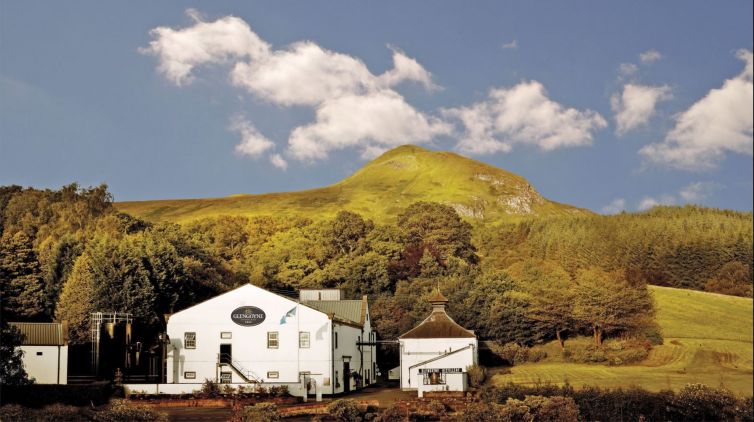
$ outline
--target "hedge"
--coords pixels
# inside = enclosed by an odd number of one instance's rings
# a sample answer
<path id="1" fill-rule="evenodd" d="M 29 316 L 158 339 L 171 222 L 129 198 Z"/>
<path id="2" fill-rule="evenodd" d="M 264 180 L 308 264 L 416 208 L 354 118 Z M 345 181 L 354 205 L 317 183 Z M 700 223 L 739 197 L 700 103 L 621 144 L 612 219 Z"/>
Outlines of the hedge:
<path id="1" fill-rule="evenodd" d="M 107 403 L 114 391 L 109 382 L 97 382 L 92 384 L 78 385 L 34 384 L 18 386 L 2 386 L 0 393 L 0 404 L 18 404 L 27 407 L 37 408 L 56 403 L 75 406 L 101 405 Z"/>

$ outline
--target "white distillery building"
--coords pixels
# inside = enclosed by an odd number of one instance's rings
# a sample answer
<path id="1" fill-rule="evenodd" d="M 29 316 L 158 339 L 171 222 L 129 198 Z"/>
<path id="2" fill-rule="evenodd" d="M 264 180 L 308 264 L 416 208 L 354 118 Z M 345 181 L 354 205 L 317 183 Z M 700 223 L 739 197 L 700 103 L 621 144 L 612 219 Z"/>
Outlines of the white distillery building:
<path id="1" fill-rule="evenodd" d="M 169 317 L 167 329 L 170 345 L 167 355 L 167 383 L 181 385 L 188 388 L 169 388 L 161 384 L 162 392 L 195 390 L 207 379 L 222 383 L 240 384 L 287 385 L 293 395 L 302 395 L 305 388 L 310 395 L 346 393 L 374 383 L 377 370 L 375 341 L 376 337 L 371 328 L 368 304 L 366 296 L 359 300 L 342 300 L 340 289 L 302 290 L 298 300 L 276 294 L 262 288 L 248 284 L 176 313 Z"/>
<path id="2" fill-rule="evenodd" d="M 59 323 L 38 323 L 10 322 L 9 325 L 16 327 L 25 336 L 20 348 L 23 352 L 23 366 L 30 378 L 34 378 L 37 384 L 67 384 L 68 347 L 63 324 Z"/>
<path id="3" fill-rule="evenodd" d="M 419 325 L 399 337 L 400 353 L 400 385 L 403 390 L 417 390 L 420 398 L 427 391 L 467 391 L 467 368 L 478 363 L 478 341 L 473 331 L 467 330 L 456 323 L 446 312 L 445 308 L 448 301 L 437 288 L 429 298 L 432 308 L 431 314 Z"/>

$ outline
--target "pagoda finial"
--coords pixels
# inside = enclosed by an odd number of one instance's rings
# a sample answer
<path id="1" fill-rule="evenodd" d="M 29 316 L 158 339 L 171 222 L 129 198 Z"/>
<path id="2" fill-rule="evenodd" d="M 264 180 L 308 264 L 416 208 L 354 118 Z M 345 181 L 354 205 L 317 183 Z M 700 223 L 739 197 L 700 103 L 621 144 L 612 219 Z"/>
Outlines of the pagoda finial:
<path id="1" fill-rule="evenodd" d="M 432 304 L 433 311 L 438 310 L 444 312 L 446 304 L 448 303 L 448 300 L 441 292 L 438 285 L 432 292 L 427 300 Z"/>

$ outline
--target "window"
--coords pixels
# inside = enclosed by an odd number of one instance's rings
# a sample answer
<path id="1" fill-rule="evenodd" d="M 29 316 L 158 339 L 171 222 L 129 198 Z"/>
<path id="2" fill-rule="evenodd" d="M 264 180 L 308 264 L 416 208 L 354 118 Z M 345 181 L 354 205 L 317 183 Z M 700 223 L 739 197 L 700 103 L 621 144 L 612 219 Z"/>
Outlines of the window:
<path id="1" fill-rule="evenodd" d="M 36 355 L 39 356 L 43 356 L 43 352 L 36 352 Z"/>
<path id="2" fill-rule="evenodd" d="M 278 332 L 268 332 L 267 335 L 267 348 L 276 349 L 279 347 L 279 337 Z"/>
<path id="3" fill-rule="evenodd" d="M 221 332 L 221 339 L 232 339 L 232 332 Z"/>
<path id="4" fill-rule="evenodd" d="M 277 371 L 269 371 L 271 372 L 267 372 L 267 378 L 272 379 L 278 379 L 279 377 L 279 372 Z"/>
<path id="5" fill-rule="evenodd" d="M 188 372 L 184 372 L 184 378 L 187 379 L 196 379 L 196 372 L 192 371 L 186 371 Z"/>
<path id="6" fill-rule="evenodd" d="M 186 349 L 195 349 L 196 347 L 196 333 L 194 332 L 185 332 L 184 335 L 184 344 Z"/>
<path id="7" fill-rule="evenodd" d="M 335 372 L 335 387 L 337 388 L 341 387 L 340 386 L 339 374 L 337 370 Z"/>
<path id="8" fill-rule="evenodd" d="M 220 383 L 223 384 L 228 384 L 232 383 L 232 373 L 230 372 L 221 372 L 220 375 Z"/>
<path id="9" fill-rule="evenodd" d="M 309 348 L 310 346 L 310 333 L 308 332 L 299 332 L 299 348 Z"/>
<path id="10" fill-rule="evenodd" d="M 423 385 L 445 385 L 445 375 L 438 371 L 434 371 L 430 372 L 423 372 Z"/>
<path id="11" fill-rule="evenodd" d="M 338 334 L 336 331 L 334 334 L 334 346 L 337 350 L 338 346 Z"/>

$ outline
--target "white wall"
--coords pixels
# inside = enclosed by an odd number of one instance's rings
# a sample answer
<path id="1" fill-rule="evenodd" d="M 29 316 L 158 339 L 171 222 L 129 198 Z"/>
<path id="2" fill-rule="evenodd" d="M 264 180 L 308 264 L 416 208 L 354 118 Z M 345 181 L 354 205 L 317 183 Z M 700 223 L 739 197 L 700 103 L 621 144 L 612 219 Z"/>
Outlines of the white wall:
<path id="1" fill-rule="evenodd" d="M 202 383 L 181 383 L 179 384 L 123 384 L 126 395 L 135 394 L 190 394 L 201 391 Z M 287 385 L 289 389 L 289 393 L 294 396 L 303 396 L 303 385 Z M 228 384 L 236 390 L 240 386 L 248 387 L 248 384 L 242 383 Z M 274 385 L 280 385 L 282 384 L 265 384 L 266 389 Z"/>
<path id="2" fill-rule="evenodd" d="M 445 380 L 446 384 L 442 385 L 424 385 L 423 383 L 419 383 L 418 393 L 418 397 L 424 397 L 424 393 L 428 391 L 467 391 L 467 373 L 465 372 L 461 373 L 445 374 Z"/>
<path id="3" fill-rule="evenodd" d="M 233 359 L 246 369 L 252 371 L 262 382 L 292 385 L 301 383 L 300 373 L 306 372 L 326 394 L 333 394 L 333 371 L 337 369 L 341 388 L 334 389 L 335 394 L 343 391 L 343 356 L 351 356 L 351 369 L 358 371 L 361 357 L 356 345 L 357 338 L 362 335 L 362 329 L 337 323 L 333 325 L 339 336 L 339 345 L 333 361 L 332 322 L 324 313 L 252 285 L 246 285 L 172 315 L 169 320 L 167 330 L 172 349 L 168 352 L 168 383 L 202 383 L 205 379 L 218 380 L 218 356 L 221 344 L 231 344 Z M 249 327 L 238 325 L 231 320 L 231 313 L 240 306 L 254 306 L 263 310 L 267 316 L 261 324 Z M 184 332 L 196 332 L 196 349 L 186 349 L 184 343 Z M 267 349 L 267 332 L 278 332 L 279 344 L 277 349 Z M 299 331 L 310 332 L 310 348 L 299 348 Z M 364 355 L 365 365 L 376 360 L 376 353 L 369 353 L 366 346 Z M 232 372 L 232 383 L 244 382 L 240 376 L 229 368 L 222 370 Z M 281 324 L 281 320 L 292 308 L 296 308 L 296 315 L 287 318 L 285 324 Z M 188 371 L 196 372 L 196 379 L 187 379 L 183 376 Z M 231 332 L 232 339 L 221 339 L 221 332 Z M 278 379 L 266 377 L 272 370 L 280 374 Z M 367 324 L 365 334 L 371 330 Z"/>
<path id="4" fill-rule="evenodd" d="M 443 368 L 461 368 L 465 370 L 467 366 L 477 364 L 477 338 L 449 338 L 447 339 L 400 339 L 401 373 L 401 389 L 417 389 L 422 381 L 418 374 L 418 369 L 422 367 Z M 470 345 L 474 346 L 466 350 L 456 353 L 422 366 L 416 365 L 452 351 L 461 349 Z"/>
<path id="5" fill-rule="evenodd" d="M 24 345 L 19 348 L 24 352 L 23 359 L 24 367 L 30 378 L 34 378 L 37 384 L 67 384 L 68 346 L 42 346 Z"/>

